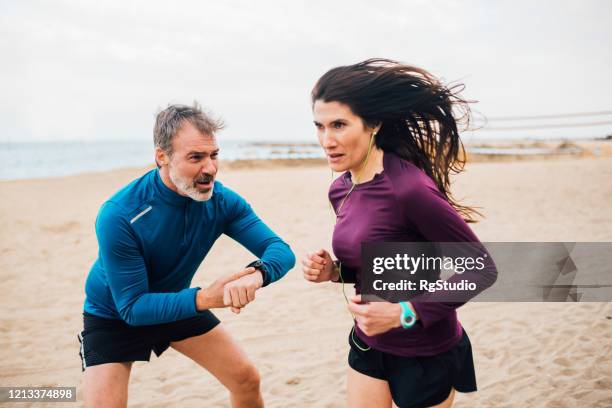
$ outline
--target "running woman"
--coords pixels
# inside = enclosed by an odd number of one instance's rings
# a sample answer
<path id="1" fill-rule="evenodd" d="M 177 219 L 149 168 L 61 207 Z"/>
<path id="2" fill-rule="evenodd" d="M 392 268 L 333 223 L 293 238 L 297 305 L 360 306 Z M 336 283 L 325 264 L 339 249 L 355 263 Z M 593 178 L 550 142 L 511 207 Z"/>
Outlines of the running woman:
<path id="1" fill-rule="evenodd" d="M 332 245 L 337 261 L 324 249 L 307 254 L 302 261 L 304 278 L 312 282 L 354 282 L 357 294 L 348 298 L 348 307 L 355 318 L 355 325 L 349 336 L 348 407 L 451 407 L 456 392 L 473 392 L 477 390 L 471 344 L 467 334 L 457 318 L 456 308 L 464 303 L 436 302 L 363 302 L 359 293 L 362 242 L 479 242 L 465 221 L 474 221 L 476 211 L 455 201 L 450 192 L 450 174 L 460 172 L 464 164 L 464 152 L 457 126 L 459 119 L 469 114 L 468 103 L 459 96 L 457 87 L 447 87 L 425 70 L 386 59 L 372 59 L 352 65 L 333 68 L 320 78 L 312 91 L 313 114 L 319 142 L 325 153 L 332 171 L 345 173 L 332 182 L 328 195 L 336 216 Z M 493 284 L 497 275 L 494 264 L 489 260 L 478 284 L 483 289 Z M 413 325 L 406 324 L 405 316 L 413 317 Z"/>

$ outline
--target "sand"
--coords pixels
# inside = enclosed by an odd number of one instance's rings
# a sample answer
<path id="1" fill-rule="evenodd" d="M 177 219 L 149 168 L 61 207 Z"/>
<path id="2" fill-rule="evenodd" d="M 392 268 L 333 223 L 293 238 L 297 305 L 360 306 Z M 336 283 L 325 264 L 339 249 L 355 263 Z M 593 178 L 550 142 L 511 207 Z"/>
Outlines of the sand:
<path id="1" fill-rule="evenodd" d="M 77 386 L 79 403 L 55 404 L 51 407 L 82 405 L 80 361 L 76 333 L 80 330 L 84 280 L 97 252 L 93 223 L 100 204 L 117 189 L 144 172 L 141 168 L 50 179 L 0 182 L 0 386 Z M 473 343 L 479 393 L 457 395 L 455 407 L 612 407 L 612 303 L 473 303 L 459 309 L 459 317 Z M 225 309 L 217 312 L 227 329 L 239 340 L 262 374 L 264 399 L 269 407 L 345 407 L 346 338 L 351 322 L 338 284 L 314 284 L 304 281 L 297 266 L 281 281 L 260 291 L 256 300 L 237 317 Z M 467 204 L 482 206 L 487 218 L 473 227 L 483 241 L 612 241 L 612 159 L 608 157 L 583 157 L 552 160 L 474 163 L 455 181 L 454 192 Z M 300 259 L 306 251 L 330 246 L 333 217 L 325 197 L 331 172 L 325 167 L 254 166 L 221 170 L 219 179 L 246 197 L 260 216 L 291 245 Z M 133 365 L 128 405 L 135 407 L 228 407 L 227 393 L 212 376 L 175 351 L 170 349 L 159 359 Z M 251 254 L 229 239 L 221 238 L 204 261 L 194 279 L 193 285 L 206 285 L 220 275 L 236 270 L 253 259 Z"/>

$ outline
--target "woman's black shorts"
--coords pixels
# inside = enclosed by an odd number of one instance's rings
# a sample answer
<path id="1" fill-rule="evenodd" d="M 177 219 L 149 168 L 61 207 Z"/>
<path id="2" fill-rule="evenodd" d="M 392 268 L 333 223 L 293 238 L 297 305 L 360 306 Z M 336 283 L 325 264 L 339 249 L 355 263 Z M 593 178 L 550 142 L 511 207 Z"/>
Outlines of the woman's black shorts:
<path id="1" fill-rule="evenodd" d="M 348 358 L 349 365 L 355 370 L 365 375 L 387 381 L 389 385 L 393 400 L 399 408 L 418 407 L 428 407 L 444 402 L 451 392 L 451 387 L 460 392 L 472 392 L 477 390 L 474 365 L 470 341 L 464 329 L 461 340 L 448 351 L 434 356 L 424 357 L 402 357 L 372 349 L 361 351 L 353 342 L 358 341 L 361 348 L 365 346 L 358 337 L 349 335 L 349 343 L 351 347 Z"/>
<path id="2" fill-rule="evenodd" d="M 170 346 L 170 342 L 178 341 L 203 334 L 211 330 L 220 322 L 214 314 L 208 310 L 195 317 L 168 323 L 144 326 L 131 326 L 121 320 L 103 318 L 87 313 L 83 313 L 84 325 L 83 331 L 77 335 L 81 344 L 79 353 L 83 370 L 88 367 L 106 363 L 140 361 L 149 361 L 152 350 L 158 357 Z"/>

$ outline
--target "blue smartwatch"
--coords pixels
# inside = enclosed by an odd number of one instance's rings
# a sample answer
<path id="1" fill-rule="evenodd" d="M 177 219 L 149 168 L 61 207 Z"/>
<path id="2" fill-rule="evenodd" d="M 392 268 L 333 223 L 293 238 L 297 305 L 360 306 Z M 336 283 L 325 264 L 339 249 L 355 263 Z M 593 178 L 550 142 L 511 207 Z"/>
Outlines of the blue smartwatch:
<path id="1" fill-rule="evenodd" d="M 400 305 L 402 309 L 402 313 L 400 319 L 401 324 L 404 329 L 408 329 L 412 327 L 413 327 L 417 320 L 415 315 L 406 302 L 399 302 Z"/>

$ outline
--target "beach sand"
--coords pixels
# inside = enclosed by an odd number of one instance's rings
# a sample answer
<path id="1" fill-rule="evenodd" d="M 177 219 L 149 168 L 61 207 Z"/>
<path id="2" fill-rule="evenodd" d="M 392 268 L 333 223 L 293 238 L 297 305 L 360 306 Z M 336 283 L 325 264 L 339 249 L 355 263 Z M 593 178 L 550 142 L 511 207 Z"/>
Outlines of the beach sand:
<path id="1" fill-rule="evenodd" d="M 142 168 L 51 179 L 11 181 L 0 184 L 0 386 L 77 386 L 78 405 L 82 405 L 80 361 L 78 355 L 84 280 L 98 252 L 93 223 L 99 206 L 115 191 L 144 172 Z M 612 303 L 472 303 L 458 309 L 459 317 L 473 344 L 479 393 L 457 394 L 455 407 L 612 407 Z M 232 335 L 237 338 L 261 372 L 264 398 L 268 407 L 345 407 L 345 375 L 347 368 L 347 336 L 352 323 L 338 284 L 313 284 L 305 281 L 297 265 L 284 279 L 258 292 L 256 301 L 237 316 L 224 309 L 216 312 Z M 612 160 L 609 156 L 543 160 L 473 163 L 457 178 L 452 191 L 466 204 L 481 206 L 486 218 L 473 227 L 482 241 L 612 241 Z M 326 166 L 253 166 L 249 168 L 221 168 L 219 179 L 247 198 L 257 213 L 292 246 L 299 260 L 307 251 L 329 247 L 334 218 L 325 197 L 331 176 Z M 209 374 L 172 349 L 158 359 L 154 355 L 150 363 L 135 362 L 130 383 L 129 405 L 135 407 L 229 407 L 227 391 Z M 239 269 L 254 257 L 227 237 L 219 240 L 194 277 L 193 286 L 205 286 L 219 276 Z M 45 404 L 12 404 L 21 407 Z M 55 407 L 74 404 L 48 404 Z"/>

